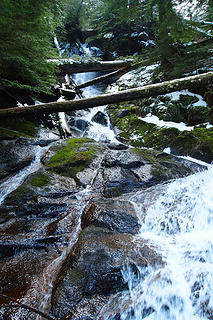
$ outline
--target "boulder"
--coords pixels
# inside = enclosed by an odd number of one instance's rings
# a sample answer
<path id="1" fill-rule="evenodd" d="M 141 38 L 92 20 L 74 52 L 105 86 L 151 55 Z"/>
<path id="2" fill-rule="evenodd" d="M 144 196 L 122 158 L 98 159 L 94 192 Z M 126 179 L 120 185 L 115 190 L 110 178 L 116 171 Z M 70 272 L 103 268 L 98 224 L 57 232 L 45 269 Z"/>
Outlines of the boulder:
<path id="1" fill-rule="evenodd" d="M 13 139 L 11 140 L 5 140 L 1 141 L 0 145 L 1 149 L 0 160 L 0 178 L 4 178 L 11 174 L 18 172 L 18 171 L 31 163 L 35 156 L 32 147 L 26 146 L 24 142 L 20 139 Z"/>
<path id="2" fill-rule="evenodd" d="M 81 220 L 81 225 L 82 229 L 90 225 L 93 225 L 98 227 L 102 227 L 122 233 L 134 234 L 138 232 L 140 226 L 138 220 L 133 204 L 127 200 L 111 199 L 98 199 L 90 202 L 84 209 Z"/>
<path id="3" fill-rule="evenodd" d="M 98 111 L 93 117 L 91 120 L 94 122 L 98 123 L 104 126 L 107 126 L 108 124 L 108 118 L 106 114 L 100 111 Z"/>
<path id="4" fill-rule="evenodd" d="M 75 129 L 79 130 L 83 132 L 87 130 L 86 129 L 90 126 L 90 123 L 88 121 L 81 119 L 75 118 L 73 118 L 69 120 L 68 123 L 71 129 Z"/>
<path id="5" fill-rule="evenodd" d="M 64 263 L 53 288 L 52 303 L 52 308 L 53 312 L 56 317 L 71 316 L 75 317 L 79 315 L 78 305 L 88 302 L 94 297 L 97 301 L 104 297 L 101 303 L 97 304 L 90 314 L 80 314 L 93 317 L 100 309 L 106 301 L 106 297 L 129 288 L 127 282 L 125 282 L 122 272 L 123 268 L 128 264 L 137 272 L 136 264 L 142 267 L 150 265 L 158 265 L 163 263 L 161 256 L 156 253 L 156 248 L 151 245 L 146 241 L 140 240 L 140 244 L 132 241 L 133 239 L 131 235 L 127 234 L 116 233 L 107 229 L 93 226 L 89 226 L 82 231 L 78 241 L 69 256 Z"/>

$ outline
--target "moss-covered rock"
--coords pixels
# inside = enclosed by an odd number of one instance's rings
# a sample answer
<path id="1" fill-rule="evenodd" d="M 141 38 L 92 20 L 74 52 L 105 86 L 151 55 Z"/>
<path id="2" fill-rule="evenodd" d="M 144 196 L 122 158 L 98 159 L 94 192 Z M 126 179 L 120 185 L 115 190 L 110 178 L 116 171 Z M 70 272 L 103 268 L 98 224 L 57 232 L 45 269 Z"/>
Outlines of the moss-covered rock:
<path id="1" fill-rule="evenodd" d="M 48 162 L 46 166 L 47 170 L 55 173 L 74 178 L 79 171 L 83 171 L 90 163 L 95 157 L 96 153 L 99 149 L 97 144 L 95 144 L 93 140 L 86 138 L 75 138 L 66 142 L 66 146 L 58 146 L 51 148 L 55 153 Z"/>
<path id="2" fill-rule="evenodd" d="M 33 198 L 35 195 L 34 191 L 27 185 L 24 184 L 20 186 L 8 195 L 5 200 L 5 205 L 15 205 L 19 204 L 24 203 Z"/>
<path id="3" fill-rule="evenodd" d="M 196 128 L 191 131 L 185 131 L 181 132 L 175 128 L 161 128 L 153 124 L 144 122 L 137 114 L 133 112 L 122 117 L 117 117 L 116 112 L 121 112 L 121 104 L 118 109 L 111 109 L 111 118 L 114 124 L 119 130 L 118 137 L 126 140 L 132 145 L 136 147 L 144 147 L 153 148 L 158 150 L 162 150 L 167 147 L 169 147 L 175 152 L 180 155 L 190 155 L 196 158 L 209 162 L 213 161 L 213 141 L 212 137 L 213 133 L 213 129 L 204 127 Z M 185 116 L 185 122 L 192 125 L 208 121 L 209 114 L 209 108 L 199 106 L 191 108 L 180 106 L 180 109 L 173 112 L 166 108 L 158 105 L 158 109 L 154 109 L 158 117 L 165 120 L 174 120 L 174 113 L 176 112 L 176 121 L 180 116 L 182 121 Z M 194 98 L 190 96 L 183 96 L 185 97 Z M 124 107 L 124 111 L 128 110 Z M 184 114 L 183 110 L 187 111 Z"/>
<path id="4" fill-rule="evenodd" d="M 34 187 L 41 187 L 45 186 L 49 184 L 51 180 L 49 176 L 47 174 L 43 173 L 38 173 L 34 175 L 30 181 L 30 185 Z"/>

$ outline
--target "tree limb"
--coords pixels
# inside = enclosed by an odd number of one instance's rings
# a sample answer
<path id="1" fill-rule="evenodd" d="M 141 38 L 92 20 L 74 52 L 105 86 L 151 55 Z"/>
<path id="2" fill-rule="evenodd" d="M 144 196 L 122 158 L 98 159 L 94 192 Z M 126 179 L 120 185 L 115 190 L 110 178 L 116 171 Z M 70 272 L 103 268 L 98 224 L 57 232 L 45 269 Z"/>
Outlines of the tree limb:
<path id="1" fill-rule="evenodd" d="M 49 114 L 57 112 L 64 112 L 77 110 L 81 110 L 114 103 L 119 103 L 125 101 L 129 101 L 154 96 L 165 94 L 179 90 L 194 88 L 194 89 L 207 86 L 213 82 L 213 72 L 210 72 L 199 75 L 191 76 L 155 84 L 147 85 L 143 87 L 121 91 L 117 93 L 109 94 L 105 94 L 85 99 L 81 99 L 69 101 L 61 102 L 56 102 L 41 104 L 35 106 L 19 107 L 7 109 L 0 109 L 0 119 L 7 118 L 23 117 L 27 115 L 37 115 L 45 113 Z"/>

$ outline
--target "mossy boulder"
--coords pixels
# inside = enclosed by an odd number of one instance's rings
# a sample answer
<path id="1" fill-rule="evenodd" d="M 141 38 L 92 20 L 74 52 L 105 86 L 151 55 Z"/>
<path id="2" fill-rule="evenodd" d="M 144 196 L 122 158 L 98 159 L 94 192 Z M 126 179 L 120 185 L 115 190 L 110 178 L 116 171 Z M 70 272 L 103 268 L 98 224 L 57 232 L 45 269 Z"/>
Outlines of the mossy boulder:
<path id="1" fill-rule="evenodd" d="M 170 147 L 173 151 L 175 153 L 179 155 L 189 155 L 207 162 L 211 162 L 213 159 L 213 128 L 205 129 L 207 128 L 196 128 L 191 131 L 180 131 L 174 128 L 161 128 L 155 127 L 155 128 L 140 139 L 140 138 L 135 142 L 132 143 L 136 145 L 138 144 L 146 147 L 153 148 L 158 150 L 162 150 L 166 147 Z"/>
<path id="2" fill-rule="evenodd" d="M 169 147 L 173 150 L 173 152 L 179 155 L 188 155 L 209 162 L 213 161 L 213 128 L 198 127 L 190 131 L 180 131 L 176 128 L 162 128 L 150 123 L 144 121 L 136 114 L 132 113 L 121 118 L 115 117 L 113 116 L 115 126 L 119 129 L 118 138 L 127 140 L 132 146 L 139 147 L 145 147 L 157 149 L 162 151 L 164 148 Z M 189 122 L 198 123 L 202 119 L 206 121 L 209 115 L 209 109 L 205 107 L 197 107 L 188 109 L 187 117 Z"/>
<path id="3" fill-rule="evenodd" d="M 97 152 L 100 150 L 97 144 L 93 140 L 86 138 L 74 138 L 67 141 L 65 145 L 52 147 L 51 150 L 56 153 L 49 159 L 46 165 L 47 170 L 58 174 L 74 178 L 79 171 L 83 171 L 87 167 L 88 167 L 91 162 L 95 157 Z"/>

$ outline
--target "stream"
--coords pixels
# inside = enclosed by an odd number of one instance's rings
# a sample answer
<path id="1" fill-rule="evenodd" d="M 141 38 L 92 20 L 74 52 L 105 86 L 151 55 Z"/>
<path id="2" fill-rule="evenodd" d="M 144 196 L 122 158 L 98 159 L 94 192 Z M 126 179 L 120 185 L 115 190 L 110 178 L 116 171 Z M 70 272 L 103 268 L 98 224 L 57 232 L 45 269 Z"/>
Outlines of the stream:
<path id="1" fill-rule="evenodd" d="M 139 218 L 144 219 L 142 225 L 140 232 L 136 237 L 136 241 L 140 238 L 146 239 L 158 246 L 166 264 L 164 267 L 156 270 L 150 270 L 144 280 L 144 271 L 139 268 L 138 285 L 134 286 L 135 278 L 131 272 L 124 271 L 124 276 L 129 284 L 129 293 L 131 300 L 131 309 L 126 312 L 122 313 L 121 319 L 133 319 L 137 320 L 141 319 L 174 320 L 201 319 L 212 319 L 213 298 L 213 291 L 212 287 L 213 279 L 213 235 L 212 231 L 213 225 L 213 197 L 212 193 L 213 187 L 213 169 L 210 167 L 208 171 L 199 173 L 170 183 L 164 193 L 159 195 L 152 205 L 144 212 L 140 206 L 141 196 L 140 192 L 131 198 L 137 208 Z M 145 310 L 151 314 L 145 317 Z"/>
<path id="2" fill-rule="evenodd" d="M 207 170 L 164 184 L 158 189 L 153 187 L 153 195 L 144 200 L 144 190 L 139 190 L 125 195 L 134 208 L 140 223 L 139 233 L 135 234 L 132 240 L 136 250 L 141 240 L 147 240 L 163 258 L 163 264 L 159 266 L 140 267 L 135 261 L 137 272 L 128 265 L 122 269 L 123 280 L 128 284 L 128 289 L 110 299 L 99 311 L 95 319 L 114 320 L 184 320 L 213 319 L 213 192 L 213 169 L 210 164 Z M 15 297 L 21 302 L 36 307 L 48 314 L 50 308 L 53 284 L 59 271 L 77 240 L 81 229 L 81 215 L 84 209 L 88 204 L 92 195 L 91 189 L 100 169 L 101 163 L 94 172 L 85 188 L 61 197 L 57 201 L 53 198 L 50 202 L 53 206 L 49 216 L 43 215 L 41 219 L 36 216 L 22 216 L 20 221 L 13 219 L 0 229 L 2 243 L 17 243 L 16 255 L 8 255 L 7 259 L 0 261 L 1 290 L 4 290 L 8 283 L 7 294 Z M 67 119 L 75 124 L 71 128 L 77 137 L 89 137 L 101 143 L 119 143 L 110 125 L 109 119 L 104 106 L 85 111 L 79 112 L 74 117 L 69 115 Z M 4 204 L 5 198 L 23 182 L 29 175 L 42 167 L 40 160 L 47 151 L 49 147 L 42 148 L 38 146 L 34 148 L 35 158 L 31 164 L 12 177 L 8 179 L 0 185 L 0 203 Z M 25 310 L 1 308 L 0 319 L 43 319 Z M 78 84 L 89 80 L 95 77 L 95 73 L 75 74 L 72 79 Z M 54 247 L 41 247 L 45 240 L 53 235 L 60 236 L 59 240 Z M 100 94 L 102 89 L 95 87 L 89 87 L 83 91 L 86 97 Z M 54 206 L 68 208 L 65 214 L 60 217 L 54 215 Z M 105 120 L 104 125 L 94 120 L 94 116 L 99 112 Z M 75 127 L 79 120 L 86 126 L 80 129 Z M 112 316 L 114 308 L 119 309 L 119 317 Z M 46 203 L 47 196 L 40 195 L 46 200 L 41 203 Z M 30 248 L 27 252 L 21 249 L 26 247 Z M 68 180 L 67 184 L 72 183 Z"/>

